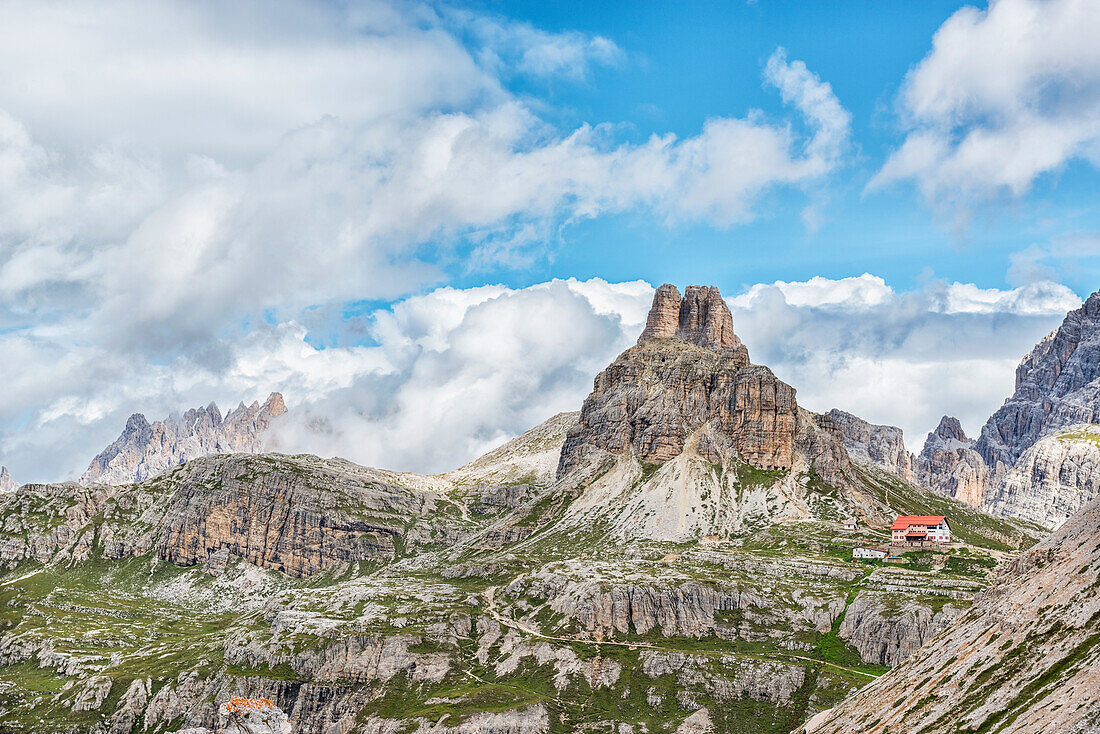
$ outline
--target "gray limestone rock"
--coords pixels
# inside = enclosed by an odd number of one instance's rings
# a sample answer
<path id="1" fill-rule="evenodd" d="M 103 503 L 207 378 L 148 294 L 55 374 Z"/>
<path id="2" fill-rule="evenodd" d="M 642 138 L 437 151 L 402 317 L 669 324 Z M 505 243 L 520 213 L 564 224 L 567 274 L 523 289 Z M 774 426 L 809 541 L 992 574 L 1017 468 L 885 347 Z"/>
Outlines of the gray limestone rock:
<path id="1" fill-rule="evenodd" d="M 844 445 L 851 459 L 857 461 L 875 464 L 911 482 L 916 480 L 915 465 L 915 457 L 905 449 L 902 430 L 898 427 L 872 424 L 852 414 L 835 408 L 825 414 L 841 428 L 844 438 Z"/>
<path id="2" fill-rule="evenodd" d="M 1100 290 L 1090 296 L 1080 308 L 1068 314 L 1060 327 L 1043 339 L 1021 362 L 1017 369 L 1015 392 L 984 426 L 975 448 L 996 473 L 1012 468 L 1024 451 L 1053 430 L 1080 423 L 1100 423 Z"/>
<path id="3" fill-rule="evenodd" d="M 6 492 L 15 490 L 19 486 L 10 473 L 6 466 L 0 466 L 0 492 Z"/>
<path id="4" fill-rule="evenodd" d="M 1082 507 L 1100 496 L 1100 428 L 1088 425 L 1069 427 L 1062 432 L 1040 440 L 1025 451 L 1013 467 L 995 488 L 987 492 L 982 503 L 982 509 L 996 516 L 1021 518 L 1035 522 L 1045 527 L 1057 528 Z"/>
<path id="5" fill-rule="evenodd" d="M 989 468 L 975 448 L 976 442 L 967 438 L 958 420 L 950 416 L 943 416 L 937 428 L 927 436 L 923 449 L 916 459 L 917 477 L 921 484 L 947 496 L 953 497 L 973 506 L 980 506 L 985 492 L 992 480 Z"/>
<path id="6" fill-rule="evenodd" d="M 80 479 L 81 484 L 127 484 L 150 478 L 185 461 L 211 454 L 240 453 L 257 453 L 263 449 L 263 435 L 273 419 L 285 413 L 286 407 L 281 394 L 273 392 L 261 406 L 257 401 L 246 407 L 243 403 L 223 417 L 215 404 L 187 411 L 183 416 L 173 415 L 164 420 L 150 424 L 142 414 L 134 414 L 129 418 L 121 435 L 93 460 Z"/>

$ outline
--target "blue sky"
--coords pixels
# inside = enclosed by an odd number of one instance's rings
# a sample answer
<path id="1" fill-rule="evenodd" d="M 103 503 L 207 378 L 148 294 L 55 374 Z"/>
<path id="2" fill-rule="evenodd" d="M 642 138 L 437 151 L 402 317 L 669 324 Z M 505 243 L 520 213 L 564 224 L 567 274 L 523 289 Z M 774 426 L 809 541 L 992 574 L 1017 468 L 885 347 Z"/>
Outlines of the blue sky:
<path id="1" fill-rule="evenodd" d="M 227 0 L 222 2 L 66 0 L 50 6 L 0 1 L 0 348 L 7 357 L 0 369 L 0 459 L 22 482 L 74 478 L 135 411 L 153 419 L 215 400 L 225 408 L 281 390 L 292 410 L 270 445 L 397 468 L 433 471 L 449 468 L 584 399 L 594 373 L 635 339 L 655 284 L 720 285 L 753 357 L 773 368 L 812 410 L 843 407 L 874 421 L 901 425 L 914 450 L 943 413 L 957 414 L 972 434 L 1011 390 L 1014 364 L 1098 284 L 1100 219 L 1095 195 L 1100 157 L 1100 8 L 1090 0 L 1001 0 L 973 5 L 933 2 L 456 3 L 408 0 Z"/>
<path id="2" fill-rule="evenodd" d="M 837 278 L 871 271 L 900 288 L 912 288 L 928 277 L 1004 288 L 1011 254 L 1064 235 L 1100 229 L 1095 198 L 1096 168 L 1073 162 L 1038 180 L 1032 194 L 1015 199 L 976 202 L 973 224 L 960 232 L 927 208 L 909 184 L 865 194 L 864 187 L 903 138 L 896 97 L 907 72 L 929 53 L 933 34 L 964 2 L 864 2 L 648 3 L 610 2 L 571 7 L 550 3 L 484 3 L 477 8 L 524 19 L 551 31 L 578 30 L 613 39 L 626 56 L 619 64 L 592 67 L 583 83 L 517 79 L 515 91 L 551 100 L 548 117 L 566 129 L 597 121 L 619 122 L 622 139 L 641 141 L 653 134 L 695 135 L 708 117 L 741 116 L 753 108 L 779 118 L 786 114 L 778 94 L 761 84 L 761 68 L 779 45 L 828 83 L 852 116 L 852 154 L 829 185 L 822 227 L 809 233 L 798 215 L 806 200 L 802 192 L 780 192 L 769 198 L 767 212 L 757 221 L 737 227 L 666 226 L 641 213 L 568 224 L 551 256 L 526 272 L 500 271 L 501 280 L 517 286 L 566 276 L 684 282 L 709 278 L 730 289 L 778 279 L 801 280 L 817 275 Z M 1097 264 L 1093 259 L 1063 273 L 1063 280 L 1082 297 L 1096 289 Z M 459 275 L 458 282 L 474 284 L 482 274 Z"/>

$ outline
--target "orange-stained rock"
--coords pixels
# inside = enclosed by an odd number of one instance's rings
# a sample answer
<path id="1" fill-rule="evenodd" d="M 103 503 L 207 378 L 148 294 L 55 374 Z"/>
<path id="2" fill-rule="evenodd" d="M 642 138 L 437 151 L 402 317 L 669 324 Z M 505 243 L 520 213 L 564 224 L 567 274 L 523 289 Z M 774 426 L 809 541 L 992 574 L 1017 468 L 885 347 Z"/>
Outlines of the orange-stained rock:
<path id="1" fill-rule="evenodd" d="M 664 284 L 657 289 L 648 315 L 646 325 L 638 340 L 638 344 L 655 338 L 675 338 L 678 329 L 681 298 L 679 291 L 674 285 Z"/>

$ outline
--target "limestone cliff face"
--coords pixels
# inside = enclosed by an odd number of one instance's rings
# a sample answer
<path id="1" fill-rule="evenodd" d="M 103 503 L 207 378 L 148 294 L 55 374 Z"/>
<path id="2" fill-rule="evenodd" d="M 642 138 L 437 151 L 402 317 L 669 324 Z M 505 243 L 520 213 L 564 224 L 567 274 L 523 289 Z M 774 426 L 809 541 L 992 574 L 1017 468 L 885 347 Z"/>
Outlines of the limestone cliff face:
<path id="1" fill-rule="evenodd" d="M 1100 428 L 1085 425 L 1073 427 L 1039 441 L 1025 451 L 1016 464 L 995 487 L 987 492 L 982 503 L 982 509 L 995 516 L 1025 518 L 1050 528 L 1057 528 L 1082 507 L 1100 496 Z"/>
<path id="2" fill-rule="evenodd" d="M 944 604 L 938 611 L 907 597 L 895 593 L 888 597 L 870 592 L 861 592 L 852 601 L 838 630 L 838 636 L 856 649 L 864 662 L 893 666 L 913 655 L 925 643 L 951 623 L 961 612 L 960 607 Z"/>
<path id="3" fill-rule="evenodd" d="M 177 415 L 150 424 L 142 414 L 134 414 L 129 418 L 121 435 L 93 460 L 80 479 L 80 483 L 126 484 L 147 479 L 188 460 L 211 454 L 240 453 L 256 453 L 263 450 L 262 435 L 272 420 L 287 411 L 281 394 L 273 392 L 263 404 L 255 402 L 246 407 L 243 403 L 223 417 L 215 404 L 187 411 L 182 417 Z"/>
<path id="4" fill-rule="evenodd" d="M 1092 496 L 1089 450 L 1085 445 L 1070 451 L 1057 441 L 1036 448 L 1054 434 L 1076 425 L 1100 422 L 1100 292 L 1096 292 L 1078 309 L 1069 313 L 1060 327 L 1043 339 L 1021 362 L 1016 371 L 1016 391 L 985 424 L 977 441 L 966 438 L 956 419 L 945 416 L 937 430 L 930 434 L 917 461 L 919 480 L 928 487 L 999 515 L 1017 517 L 1055 528 Z"/>
<path id="5" fill-rule="evenodd" d="M 899 666 L 806 727 L 816 734 L 838 734 L 858 731 L 870 734 L 918 730 L 924 732 L 1009 731 L 1027 734 L 1095 731 L 1100 712 L 1100 595 L 1096 593 L 1100 563 L 1100 502 L 1094 501 L 1044 541 L 1014 561 L 973 607 Z"/>
<path id="6" fill-rule="evenodd" d="M 687 437 L 707 423 L 716 433 L 728 438 L 741 459 L 761 469 L 785 469 L 791 466 L 799 420 L 794 388 L 778 380 L 767 367 L 749 364 L 747 351 L 733 332 L 731 315 L 716 288 L 691 287 L 682 302 L 674 286 L 666 285 L 659 288 L 639 344 L 628 350 L 596 377 L 593 391 L 584 403 L 579 420 L 566 437 L 558 467 L 559 478 L 582 463 L 593 452 L 617 454 L 631 452 L 643 462 L 663 463 L 681 454 Z"/>
<path id="7" fill-rule="evenodd" d="M 593 393 L 585 400 L 578 423 L 569 431 L 560 457 L 558 473 L 562 477 L 594 450 L 617 454 L 631 452 L 643 462 L 664 463 L 680 454 L 688 436 L 708 422 L 732 440 L 735 449 L 746 462 L 765 469 L 790 468 L 798 422 L 794 389 L 778 380 L 766 367 L 748 365 L 735 354 L 723 355 L 676 340 L 652 340 L 629 349 L 596 378 Z"/>
<path id="8" fill-rule="evenodd" d="M 1080 308 L 1068 314 L 1060 327 L 1045 338 L 1023 359 L 1017 369 L 1015 392 L 983 427 L 976 449 L 996 473 L 1012 468 L 1026 449 L 1052 431 L 1067 426 L 1083 423 L 1100 423 L 1100 290 L 1090 296 Z"/>
<path id="9" fill-rule="evenodd" d="M 394 539 L 403 536 L 403 518 L 419 516 L 434 505 L 434 497 L 375 483 L 365 483 L 346 477 L 326 487 L 287 471 L 267 470 L 251 461 L 199 461 L 174 495 L 160 524 L 159 557 L 178 565 L 202 565 L 219 550 L 294 577 L 306 576 L 344 561 L 374 561 L 392 558 L 395 552 Z M 354 497 L 355 513 L 343 509 L 347 496 Z"/>
<path id="10" fill-rule="evenodd" d="M 854 415 L 834 408 L 826 414 L 843 432 L 845 447 L 851 459 L 877 465 L 911 482 L 916 481 L 915 458 L 905 448 L 902 429 L 892 426 L 872 424 Z"/>
<path id="11" fill-rule="evenodd" d="M 155 479 L 129 486 L 28 485 L 0 497 L 4 536 L 0 543 L 0 562 L 13 565 L 32 557 L 42 563 L 80 562 L 88 559 L 95 543 L 106 559 L 138 557 L 154 549 L 160 559 L 184 566 L 201 565 L 216 574 L 232 556 L 298 579 L 346 562 L 391 560 L 399 543 L 404 547 L 455 541 L 460 531 L 445 518 L 417 521 L 434 513 L 440 500 L 439 493 L 390 484 L 385 474 L 336 460 L 324 462 L 299 457 L 223 455 L 203 457 Z M 103 518 L 97 533 L 91 524 L 94 517 Z"/>
<path id="12" fill-rule="evenodd" d="M 682 340 L 708 350 L 719 352 L 729 350 L 738 351 L 745 362 L 749 361 L 747 350 L 734 332 L 732 316 L 717 287 L 689 286 L 682 300 L 676 286 L 665 284 L 657 288 L 645 328 L 639 338 L 638 344 L 654 339 L 671 338 Z"/>
<path id="13" fill-rule="evenodd" d="M 5 492 L 14 490 L 18 488 L 18 484 L 9 472 L 6 466 L 0 466 L 0 492 Z"/>
<path id="14" fill-rule="evenodd" d="M 973 506 L 981 506 L 986 489 L 992 481 L 990 471 L 981 456 L 975 449 L 975 441 L 967 438 L 958 420 L 950 416 L 943 416 L 937 428 L 928 435 L 923 448 L 916 460 L 917 479 L 924 485 L 940 493 L 957 499 Z"/>

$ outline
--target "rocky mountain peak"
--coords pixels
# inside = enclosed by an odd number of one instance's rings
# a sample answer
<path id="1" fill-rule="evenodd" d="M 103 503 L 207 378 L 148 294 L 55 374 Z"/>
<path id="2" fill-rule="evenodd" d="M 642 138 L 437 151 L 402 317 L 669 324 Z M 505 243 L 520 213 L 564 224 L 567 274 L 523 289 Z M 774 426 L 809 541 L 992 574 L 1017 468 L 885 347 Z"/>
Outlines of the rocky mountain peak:
<path id="1" fill-rule="evenodd" d="M 257 453 L 263 451 L 263 435 L 273 419 L 287 412 L 283 396 L 272 392 L 262 405 L 256 400 L 249 407 L 243 403 L 224 417 L 215 403 L 187 410 L 183 415 L 173 414 L 162 420 L 150 424 L 141 412 L 131 415 L 119 437 L 94 459 L 80 479 L 81 484 L 126 484 L 149 478 L 185 461 L 211 454 L 238 453 Z"/>
<path id="2" fill-rule="evenodd" d="M 128 418 L 124 428 L 124 434 L 139 434 L 145 431 L 149 428 L 149 424 L 143 413 L 134 413 Z"/>
<path id="3" fill-rule="evenodd" d="M 646 464 L 664 464 L 686 453 L 716 464 L 742 462 L 764 471 L 787 471 L 798 461 L 811 462 L 821 476 L 834 480 L 849 466 L 840 427 L 826 416 L 816 416 L 798 408 L 794 388 L 778 379 L 766 366 L 750 364 L 747 350 L 734 333 L 732 316 L 717 287 L 690 286 L 682 299 L 675 285 L 666 284 L 657 289 L 644 331 L 635 346 L 626 351 L 595 378 L 593 391 L 584 402 L 578 422 L 569 431 L 561 451 L 558 467 L 558 479 L 575 470 L 597 466 L 627 454 Z"/>
<path id="4" fill-rule="evenodd" d="M 12 476 L 6 466 L 0 466 L 0 492 L 12 491 L 18 488 L 18 484 Z"/>
<path id="5" fill-rule="evenodd" d="M 747 351 L 734 332 L 732 315 L 717 286 L 687 286 L 683 299 L 675 285 L 664 284 L 656 290 L 646 325 L 637 344 L 656 338 L 675 338 L 715 352 L 723 352 L 727 350 L 743 350 L 746 362 L 748 358 Z"/>
<path id="6" fill-rule="evenodd" d="M 1060 327 L 1043 339 L 1021 362 L 1017 369 L 1015 392 L 983 427 L 976 449 L 994 472 L 1000 474 L 1013 466 L 1026 449 L 1054 430 L 1075 424 L 1100 422 L 1100 290 L 1090 296 L 1080 308 L 1068 313 Z"/>
<path id="7" fill-rule="evenodd" d="M 930 432 L 916 461 L 917 476 L 921 483 L 941 493 L 979 507 L 990 480 L 989 473 L 984 461 L 975 449 L 975 441 L 967 437 L 958 419 L 952 416 L 944 415 L 934 431 Z"/>
<path id="8" fill-rule="evenodd" d="M 936 429 L 928 434 L 920 456 L 930 457 L 937 451 L 953 451 L 959 449 L 974 449 L 975 441 L 967 437 L 958 419 L 952 416 L 944 415 Z"/>
<path id="9" fill-rule="evenodd" d="M 860 462 L 874 464 L 909 481 L 915 481 L 915 457 L 905 449 L 902 429 L 894 426 L 872 424 L 850 413 L 834 408 L 824 415 L 840 429 L 844 437 L 844 445 L 851 458 Z"/>
<path id="10" fill-rule="evenodd" d="M 936 438 L 948 440 L 955 440 L 964 443 L 969 443 L 970 439 L 967 438 L 959 420 L 952 416 L 944 415 L 936 429 L 929 435 L 929 439 Z"/>

